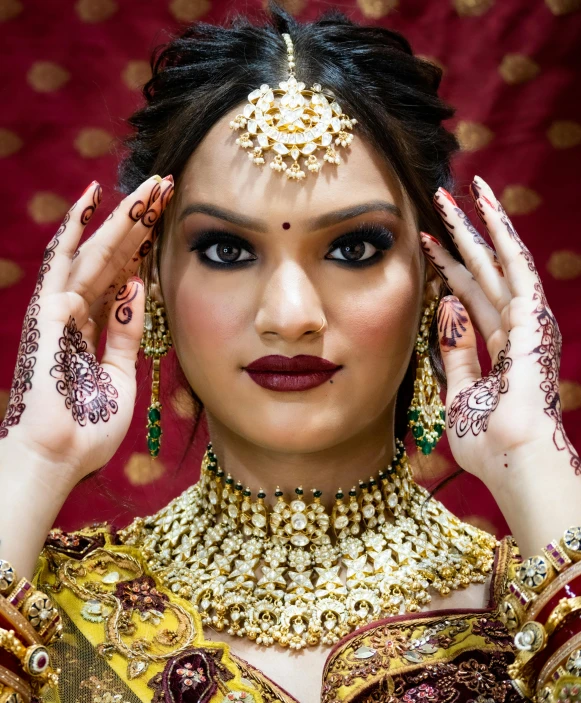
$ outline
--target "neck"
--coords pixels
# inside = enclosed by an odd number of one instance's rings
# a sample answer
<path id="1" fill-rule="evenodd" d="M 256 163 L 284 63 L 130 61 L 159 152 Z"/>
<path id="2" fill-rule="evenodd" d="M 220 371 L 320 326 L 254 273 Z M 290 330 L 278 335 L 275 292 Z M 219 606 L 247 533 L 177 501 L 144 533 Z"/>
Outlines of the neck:
<path id="1" fill-rule="evenodd" d="M 361 480 L 367 480 L 391 464 L 395 451 L 393 428 L 393 414 L 391 409 L 355 436 L 330 446 L 311 450 L 289 452 L 259 445 L 231 432 L 208 413 L 208 423 L 212 445 L 220 466 L 226 474 L 230 474 L 245 487 L 249 487 L 254 496 L 262 488 L 271 498 L 277 486 L 290 498 L 297 487 L 302 486 L 306 497 L 311 497 L 311 488 L 322 491 L 321 502 L 328 506 L 332 505 L 336 492 L 341 487 L 346 493 Z"/>

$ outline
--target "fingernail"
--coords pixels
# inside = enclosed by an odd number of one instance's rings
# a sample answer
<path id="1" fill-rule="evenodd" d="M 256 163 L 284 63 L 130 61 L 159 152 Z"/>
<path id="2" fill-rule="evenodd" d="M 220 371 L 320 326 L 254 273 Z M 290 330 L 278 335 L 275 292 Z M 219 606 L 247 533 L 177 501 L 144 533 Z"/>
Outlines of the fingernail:
<path id="1" fill-rule="evenodd" d="M 83 197 L 87 192 L 88 191 L 96 185 L 99 183 L 95 180 L 93 180 L 85 189 L 82 194 L 81 197 Z"/>
<path id="2" fill-rule="evenodd" d="M 491 188 L 482 178 L 476 175 L 473 180 L 475 186 L 479 197 L 485 197 L 494 209 L 497 209 L 497 205 L 498 201 Z"/>
<path id="3" fill-rule="evenodd" d="M 455 200 L 451 194 L 445 189 L 441 187 L 439 189 L 438 187 L 438 192 L 442 192 L 440 193 L 445 196 L 448 200 L 454 207 L 458 207 L 458 206 Z"/>
<path id="4" fill-rule="evenodd" d="M 127 280 L 130 282 L 135 282 L 140 284 L 143 286 L 144 286 L 144 282 L 143 281 L 140 277 L 136 276 L 132 276 Z"/>
<path id="5" fill-rule="evenodd" d="M 441 247 L 442 245 L 436 238 L 429 234 L 425 232 L 420 232 L 420 235 L 425 238 L 427 238 L 437 245 Z"/>
<path id="6" fill-rule="evenodd" d="M 162 178 L 162 177 L 156 174 L 157 175 L 152 176 L 152 177 L 157 183 L 161 183 L 163 179 Z"/>
<path id="7" fill-rule="evenodd" d="M 170 181 L 173 185 L 174 181 L 173 175 L 170 174 L 166 176 L 161 180 L 168 181 Z"/>

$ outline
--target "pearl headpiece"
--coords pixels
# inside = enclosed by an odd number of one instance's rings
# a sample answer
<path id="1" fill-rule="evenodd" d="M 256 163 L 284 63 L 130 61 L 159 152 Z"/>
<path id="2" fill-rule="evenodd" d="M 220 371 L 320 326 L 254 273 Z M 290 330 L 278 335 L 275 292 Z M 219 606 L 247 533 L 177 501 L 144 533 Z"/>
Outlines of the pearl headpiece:
<path id="1" fill-rule="evenodd" d="M 282 34 L 287 46 L 289 73 L 288 79 L 279 83 L 279 88 L 272 88 L 267 84 L 263 84 L 248 95 L 249 102 L 230 124 L 232 130 L 247 129 L 235 142 L 242 148 L 253 150 L 247 154 L 256 165 L 264 165 L 264 152 L 271 149 L 277 153 L 269 165 L 275 171 L 286 174 L 288 179 L 302 180 L 306 175 L 299 165 L 300 155 L 305 156 L 304 163 L 308 170 L 317 173 L 323 165 L 314 152 L 318 149 L 326 149 L 323 160 L 337 165 L 342 161 L 331 144 L 345 148 L 352 143 L 353 136 L 349 131 L 358 121 L 344 114 L 331 91 L 323 92 L 320 84 L 314 84 L 310 90 L 305 90 L 305 84 L 296 80 L 295 72 L 294 48 L 289 34 Z M 293 163 L 289 166 L 287 162 L 289 158 Z"/>

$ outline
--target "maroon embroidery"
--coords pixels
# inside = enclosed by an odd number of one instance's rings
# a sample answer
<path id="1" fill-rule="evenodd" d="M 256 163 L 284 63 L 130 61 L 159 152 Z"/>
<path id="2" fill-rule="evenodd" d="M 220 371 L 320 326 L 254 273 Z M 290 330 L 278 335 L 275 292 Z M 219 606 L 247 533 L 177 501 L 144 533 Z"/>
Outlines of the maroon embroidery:
<path id="1" fill-rule="evenodd" d="M 488 644 L 493 644 L 497 643 L 505 647 L 510 646 L 513 640 L 505 625 L 501 621 L 483 618 L 475 623 L 472 630 L 474 634 L 482 636 Z"/>
<path id="2" fill-rule="evenodd" d="M 168 661 L 163 671 L 155 676 L 147 683 L 155 692 L 151 703 L 207 703 L 218 689 L 218 682 L 225 682 L 234 677 L 221 662 L 223 652 L 219 650 L 209 650 L 199 648 L 191 649 Z"/>
<path id="3" fill-rule="evenodd" d="M 141 612 L 154 610 L 160 612 L 164 612 L 165 608 L 165 603 L 168 599 L 168 596 L 159 592 L 156 588 L 153 578 L 149 576 L 143 576 L 131 581 L 124 581 L 117 584 L 115 594 L 117 598 L 121 601 L 123 609 L 128 610 L 135 609 Z"/>
<path id="4" fill-rule="evenodd" d="M 421 684 L 420 686 L 409 689 L 404 695 L 402 699 L 406 703 L 436 703 L 441 699 L 437 689 L 427 684 Z"/>
<path id="5" fill-rule="evenodd" d="M 68 533 L 56 528 L 50 531 L 45 542 L 45 546 L 55 551 L 63 553 L 74 559 L 81 559 L 96 549 L 104 546 L 105 542 L 104 535 L 100 533 L 94 536 L 88 536 L 77 533 Z"/>

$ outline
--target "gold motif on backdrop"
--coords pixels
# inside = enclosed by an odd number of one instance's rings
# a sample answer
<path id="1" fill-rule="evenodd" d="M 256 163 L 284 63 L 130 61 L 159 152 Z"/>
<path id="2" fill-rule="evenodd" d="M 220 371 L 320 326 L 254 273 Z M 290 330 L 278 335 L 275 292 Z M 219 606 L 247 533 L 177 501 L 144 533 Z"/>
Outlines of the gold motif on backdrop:
<path id="1" fill-rule="evenodd" d="M 480 123 L 468 121 L 459 121 L 456 130 L 456 137 L 458 138 L 462 151 L 470 152 L 486 147 L 492 140 L 495 134 L 487 127 Z"/>
<path id="2" fill-rule="evenodd" d="M 562 149 L 571 148 L 581 144 L 581 124 L 571 120 L 558 120 L 551 123 L 546 135 L 554 148 Z"/>
<path id="3" fill-rule="evenodd" d="M 547 268 L 550 274 L 557 280 L 569 280 L 581 276 L 581 255 L 576 252 L 568 250 L 557 251 L 552 253 L 547 263 Z"/>
<path id="4" fill-rule="evenodd" d="M 500 199 L 503 206 L 508 215 L 512 216 L 517 215 L 524 215 L 529 214 L 539 207 L 542 202 L 542 198 L 534 190 L 522 185 L 510 185 L 505 187 Z"/>
<path id="5" fill-rule="evenodd" d="M 161 478 L 165 472 L 165 467 L 162 461 L 158 458 L 152 458 L 149 454 L 134 452 L 124 467 L 124 473 L 130 483 L 135 486 L 147 485 Z"/>
<path id="6" fill-rule="evenodd" d="M 75 9 L 81 21 L 92 24 L 101 22 L 106 20 L 113 16 L 118 10 L 118 6 L 115 0 L 78 0 L 75 5 Z"/>
<path id="7" fill-rule="evenodd" d="M 172 0 L 169 4 L 169 9 L 171 13 L 178 21 L 185 22 L 193 22 L 199 19 L 211 9 L 211 2 L 208 0 Z"/>
<path id="8" fill-rule="evenodd" d="M 86 158 L 95 158 L 106 155 L 111 153 L 112 144 L 114 140 L 114 136 L 106 130 L 99 128 L 86 128 L 81 130 L 74 142 L 75 148 L 81 157 Z"/>
<path id="9" fill-rule="evenodd" d="M 278 488 L 272 506 L 262 490 L 253 498 L 251 492 L 222 471 L 209 445 L 202 464 L 201 480 L 152 517 L 139 518 L 118 535 L 124 543 L 139 548 L 150 568 L 166 587 L 192 603 L 206 625 L 268 645 L 276 643 L 298 649 L 320 643 L 332 645 L 347 633 L 380 617 L 416 611 L 431 600 L 429 588 L 444 594 L 473 582 L 483 582 L 491 568 L 496 538 L 460 521 L 413 481 L 405 449 L 400 442 L 392 466 L 347 492 L 338 491 L 330 515 L 321 501 L 321 492 L 316 490 L 310 500 L 300 486 L 289 501 Z"/>
<path id="10" fill-rule="evenodd" d="M 512 85 L 524 83 L 533 79 L 538 75 L 540 68 L 538 64 L 532 59 L 524 54 L 515 53 L 511 53 L 504 56 L 499 67 L 499 73 L 505 82 Z"/>
<path id="11" fill-rule="evenodd" d="M 392 10 L 399 6 L 399 0 L 357 0 L 357 5 L 364 16 L 370 19 L 380 19 L 386 16 Z"/>
<path id="12" fill-rule="evenodd" d="M 494 4 L 494 0 L 453 0 L 453 4 L 459 16 L 464 17 L 476 17 L 485 14 Z"/>
<path id="13" fill-rule="evenodd" d="M 37 192 L 28 203 L 27 207 L 28 213 L 34 222 L 41 225 L 61 221 L 71 205 L 61 197 L 55 194 L 48 192 Z"/>
<path id="14" fill-rule="evenodd" d="M 127 660 L 127 679 L 133 679 L 145 675 L 152 664 L 163 664 L 193 645 L 196 633 L 193 617 L 178 604 L 171 601 L 167 595 L 159 591 L 153 578 L 145 574 L 139 561 L 131 556 L 98 548 L 81 561 L 55 558 L 57 566 L 56 583 L 59 590 L 66 586 L 84 603 L 80 609 L 81 617 L 91 623 L 103 623 L 104 642 L 96 647 L 98 653 L 108 660 L 115 654 L 119 654 Z"/>
<path id="15" fill-rule="evenodd" d="M 66 69 L 55 63 L 48 61 L 36 61 L 27 73 L 27 81 L 32 88 L 39 92 L 54 92 L 60 88 L 70 80 L 70 74 Z"/>
<path id="16" fill-rule="evenodd" d="M 22 139 L 14 132 L 4 128 L 0 128 L 0 158 L 5 158 L 19 151 L 23 144 Z"/>
<path id="17" fill-rule="evenodd" d="M 581 0 L 545 0 L 547 6 L 553 14 L 559 16 L 564 15 L 581 10 Z"/>
<path id="18" fill-rule="evenodd" d="M 561 401 L 561 407 L 563 411 L 575 410 L 581 407 L 581 384 L 575 381 L 561 380 L 559 386 L 559 393 Z"/>
<path id="19" fill-rule="evenodd" d="M 23 4 L 18 0 L 0 0 L 0 21 L 6 21 L 13 18 L 17 16 L 22 12 L 23 8 Z"/>
<path id="20" fill-rule="evenodd" d="M 8 259 L 0 259 L 0 289 L 10 287 L 20 281 L 24 274 L 23 270 L 16 262 Z"/>

